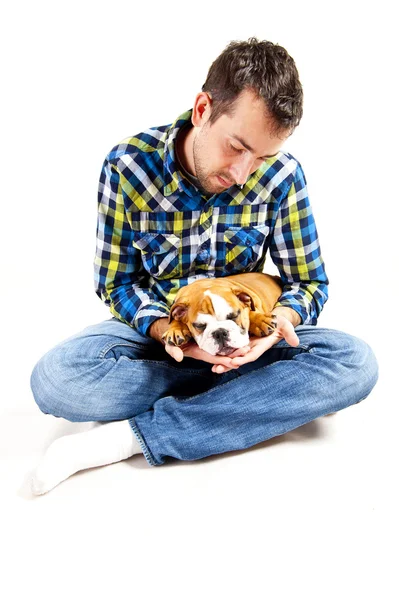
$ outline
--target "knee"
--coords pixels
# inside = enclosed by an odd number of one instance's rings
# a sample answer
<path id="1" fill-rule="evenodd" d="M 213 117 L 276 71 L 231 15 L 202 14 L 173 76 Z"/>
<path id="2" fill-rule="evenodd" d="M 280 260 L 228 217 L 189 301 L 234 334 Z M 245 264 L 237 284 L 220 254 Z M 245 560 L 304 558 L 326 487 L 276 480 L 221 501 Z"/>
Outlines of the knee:
<path id="1" fill-rule="evenodd" d="M 30 378 L 30 386 L 35 401 L 40 410 L 46 414 L 54 414 L 54 403 L 60 392 L 59 387 L 60 379 L 59 372 L 60 358 L 58 349 L 54 349 L 49 351 L 37 362 L 32 371 Z"/>
<path id="2" fill-rule="evenodd" d="M 343 356 L 342 357 L 341 364 L 350 371 L 353 384 L 357 389 L 358 401 L 362 400 L 368 396 L 378 381 L 379 369 L 376 357 L 370 346 L 363 340 L 357 337 L 347 334 L 343 334 L 341 351 Z"/>
<path id="3" fill-rule="evenodd" d="M 46 359 L 46 354 L 37 362 L 32 371 L 30 378 L 30 385 L 33 396 L 36 403 L 39 408 L 42 412 L 46 414 L 50 414 L 48 407 L 44 401 L 46 389 L 44 374 L 46 370 L 44 367 L 44 363 Z"/>
<path id="4" fill-rule="evenodd" d="M 90 387 L 87 383 L 87 373 L 92 373 L 96 366 L 96 362 L 87 354 L 83 357 L 71 341 L 70 343 L 62 343 L 50 350 L 37 362 L 32 371 L 30 379 L 30 385 L 34 399 L 40 410 L 44 413 L 74 421 L 82 420 L 75 408 L 79 403 L 87 401 L 90 393 Z"/>
<path id="5" fill-rule="evenodd" d="M 330 373 L 332 377 L 331 386 L 338 386 L 339 394 L 343 402 L 357 403 L 367 397 L 377 383 L 379 370 L 376 357 L 372 349 L 364 340 L 352 335 L 338 330 L 321 328 L 304 328 L 299 336 L 302 343 L 309 346 L 309 353 L 314 353 L 320 357 L 321 361 L 319 365 L 322 371 L 331 368 Z"/>

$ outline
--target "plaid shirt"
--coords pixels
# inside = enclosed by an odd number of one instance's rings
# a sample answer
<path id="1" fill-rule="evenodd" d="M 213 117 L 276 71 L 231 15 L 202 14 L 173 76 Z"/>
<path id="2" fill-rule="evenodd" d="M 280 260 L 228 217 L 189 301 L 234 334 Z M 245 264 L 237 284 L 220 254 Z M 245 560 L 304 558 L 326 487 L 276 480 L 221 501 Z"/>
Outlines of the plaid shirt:
<path id="1" fill-rule="evenodd" d="M 242 190 L 237 184 L 219 194 L 204 196 L 178 169 L 175 152 L 175 141 L 180 128 L 191 119 L 192 108 L 181 115 L 173 124 L 150 128 L 132 137 L 126 138 L 109 152 L 103 164 L 99 182 L 96 256 L 94 261 L 96 294 L 108 305 L 113 315 L 145 335 L 154 320 L 167 316 L 178 289 L 199 278 L 224 276 L 250 271 L 264 272 L 267 249 L 278 270 L 284 286 L 278 305 L 291 307 L 300 315 L 302 323 L 315 325 L 328 296 L 328 281 L 320 251 L 316 228 L 308 198 L 304 173 L 298 161 L 290 154 L 281 152 L 265 161 L 248 179 Z"/>

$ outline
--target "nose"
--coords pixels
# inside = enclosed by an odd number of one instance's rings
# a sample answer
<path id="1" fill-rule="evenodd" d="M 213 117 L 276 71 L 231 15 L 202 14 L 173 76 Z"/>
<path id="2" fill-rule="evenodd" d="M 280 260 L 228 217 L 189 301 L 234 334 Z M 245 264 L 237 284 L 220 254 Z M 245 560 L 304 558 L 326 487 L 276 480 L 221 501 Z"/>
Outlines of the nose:
<path id="1" fill-rule="evenodd" d="M 236 184 L 245 184 L 251 172 L 251 170 L 253 163 L 253 157 L 249 154 L 247 155 L 243 155 L 239 157 L 230 170 L 230 179 L 236 182 Z"/>
<path id="2" fill-rule="evenodd" d="M 222 345 L 227 341 L 229 336 L 229 332 L 225 329 L 224 328 L 220 328 L 216 330 L 212 333 L 212 335 L 216 342 Z"/>

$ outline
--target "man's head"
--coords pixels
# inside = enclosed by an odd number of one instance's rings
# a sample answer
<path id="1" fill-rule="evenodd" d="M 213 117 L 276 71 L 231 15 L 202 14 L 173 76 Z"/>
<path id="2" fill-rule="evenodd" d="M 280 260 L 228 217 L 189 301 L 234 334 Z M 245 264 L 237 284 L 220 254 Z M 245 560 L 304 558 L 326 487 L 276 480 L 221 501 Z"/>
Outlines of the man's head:
<path id="1" fill-rule="evenodd" d="M 267 41 L 260 41 L 251 37 L 247 42 L 231 42 L 211 66 L 201 92 L 196 96 L 192 116 L 193 129 L 188 134 L 184 149 L 187 167 L 195 174 L 203 188 L 211 193 L 219 193 L 234 184 L 244 184 L 250 175 L 258 169 L 266 158 L 275 155 L 299 123 L 302 116 L 302 88 L 294 61 L 282 47 Z"/>

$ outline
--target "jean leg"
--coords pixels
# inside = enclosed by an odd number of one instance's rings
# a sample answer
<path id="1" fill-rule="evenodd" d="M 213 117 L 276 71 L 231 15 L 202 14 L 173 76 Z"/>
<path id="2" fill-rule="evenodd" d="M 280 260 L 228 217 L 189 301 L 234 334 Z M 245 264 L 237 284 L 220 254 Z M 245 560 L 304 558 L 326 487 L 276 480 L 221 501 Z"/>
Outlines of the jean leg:
<path id="1" fill-rule="evenodd" d="M 35 401 L 42 412 L 76 422 L 121 420 L 130 418 L 150 409 L 156 400 L 167 395 L 185 396 L 194 390 L 201 392 L 211 388 L 219 377 L 212 373 L 210 364 L 186 358 L 182 363 L 178 363 L 168 355 L 161 344 L 152 339 L 142 335 L 127 325 L 114 318 L 87 328 L 57 345 L 43 356 L 34 367 L 31 377 L 31 387 Z"/>
<path id="2" fill-rule="evenodd" d="M 369 395 L 378 378 L 378 365 L 372 350 L 363 340 L 339 331 L 309 326 L 295 328 L 301 343 L 299 348 L 292 348 L 283 340 L 256 361 L 235 371 L 238 376 L 209 390 L 187 398 L 163 397 L 155 402 L 151 409 L 129 420 L 131 426 L 139 439 L 148 462 L 153 466 L 162 464 L 167 456 L 185 460 L 195 460 L 211 455 L 249 447 L 268 439 L 285 433 L 319 417 L 345 408 L 362 400 Z"/>

